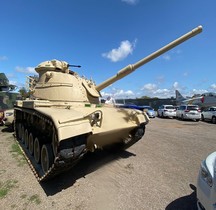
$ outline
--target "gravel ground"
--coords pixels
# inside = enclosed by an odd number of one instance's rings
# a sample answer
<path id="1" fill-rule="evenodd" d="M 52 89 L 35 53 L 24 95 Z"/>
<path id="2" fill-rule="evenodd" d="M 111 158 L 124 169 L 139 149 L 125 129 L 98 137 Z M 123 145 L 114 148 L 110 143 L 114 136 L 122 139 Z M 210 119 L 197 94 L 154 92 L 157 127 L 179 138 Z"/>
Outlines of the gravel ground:
<path id="1" fill-rule="evenodd" d="M 0 209 L 50 209 L 67 210 L 72 209 L 79 210 L 84 209 L 93 210 L 139 209 L 150 210 L 158 210 L 162 209 L 171 210 L 191 210 L 196 209 L 196 180 L 198 173 L 200 162 L 210 153 L 216 150 L 215 131 L 216 125 L 204 122 L 182 121 L 174 119 L 168 119 L 154 118 L 147 126 L 145 135 L 143 139 L 125 151 L 113 153 L 106 151 L 98 151 L 97 153 L 89 154 L 75 167 L 71 170 L 43 184 L 38 183 L 31 170 L 22 155 L 16 153 L 16 145 L 12 133 L 7 131 L 6 127 L 0 127 Z"/>

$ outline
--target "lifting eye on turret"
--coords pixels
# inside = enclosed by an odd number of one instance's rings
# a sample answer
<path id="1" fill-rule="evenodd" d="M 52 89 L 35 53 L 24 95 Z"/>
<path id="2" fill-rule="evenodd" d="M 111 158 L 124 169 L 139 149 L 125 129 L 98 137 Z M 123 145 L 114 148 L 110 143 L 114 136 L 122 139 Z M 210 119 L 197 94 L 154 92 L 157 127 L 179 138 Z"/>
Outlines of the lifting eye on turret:
<path id="1" fill-rule="evenodd" d="M 53 73 L 51 72 L 46 72 L 46 76 L 48 80 L 49 79 L 53 77 Z"/>

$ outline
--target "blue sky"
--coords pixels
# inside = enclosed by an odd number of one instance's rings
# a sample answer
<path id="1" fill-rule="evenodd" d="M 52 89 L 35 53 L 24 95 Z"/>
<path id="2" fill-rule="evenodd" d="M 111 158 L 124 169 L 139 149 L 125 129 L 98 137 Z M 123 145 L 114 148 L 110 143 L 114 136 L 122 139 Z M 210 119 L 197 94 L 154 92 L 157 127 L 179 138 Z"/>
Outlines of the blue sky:
<path id="1" fill-rule="evenodd" d="M 134 98 L 144 96 L 164 98 L 174 96 L 176 88 L 185 96 L 191 96 L 196 93 L 201 93 L 209 91 L 216 92 L 216 11 L 216 0 L 106 0 L 9 0 L 5 1 L 1 0 L 0 14 L 1 29 L 0 38 L 0 72 L 5 72 L 11 82 L 19 87 L 25 86 L 26 76 L 36 74 L 33 68 L 43 61 L 55 59 L 64 60 L 71 64 L 82 65 L 81 69 L 72 69 L 80 75 L 91 78 L 98 84 L 114 75 L 123 67 L 136 62 L 196 27 L 202 24 L 203 32 L 161 56 L 141 67 L 131 74 L 101 91 L 103 96 L 111 95 L 117 98 Z"/>

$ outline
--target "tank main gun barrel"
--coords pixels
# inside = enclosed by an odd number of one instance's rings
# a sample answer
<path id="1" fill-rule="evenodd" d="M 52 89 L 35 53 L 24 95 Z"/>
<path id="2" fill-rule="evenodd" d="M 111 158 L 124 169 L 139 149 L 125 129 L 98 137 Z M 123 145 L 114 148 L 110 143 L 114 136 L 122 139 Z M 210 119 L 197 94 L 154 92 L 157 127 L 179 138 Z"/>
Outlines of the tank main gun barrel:
<path id="1" fill-rule="evenodd" d="M 180 37 L 168 44 L 151 54 L 144 58 L 133 64 L 131 64 L 123 68 L 114 76 L 106 80 L 100 84 L 96 86 L 96 88 L 99 92 L 100 91 L 105 88 L 111 84 L 124 77 L 136 70 L 138 68 L 157 57 L 173 48 L 187 40 L 198 34 L 202 32 L 202 26 L 198 26 L 189 32 Z"/>

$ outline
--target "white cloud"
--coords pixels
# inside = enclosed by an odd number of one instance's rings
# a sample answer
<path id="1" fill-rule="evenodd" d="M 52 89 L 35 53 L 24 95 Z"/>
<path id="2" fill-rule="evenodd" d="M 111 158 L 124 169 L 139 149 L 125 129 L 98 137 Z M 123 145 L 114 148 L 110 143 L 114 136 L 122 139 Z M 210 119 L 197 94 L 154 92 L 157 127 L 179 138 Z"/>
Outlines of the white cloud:
<path id="1" fill-rule="evenodd" d="M 213 90 L 216 91 L 216 84 L 213 84 L 209 87 Z"/>
<path id="2" fill-rule="evenodd" d="M 138 0 L 123 0 L 121 1 L 131 5 L 135 5 L 140 1 Z"/>
<path id="3" fill-rule="evenodd" d="M 113 62 L 117 62 L 124 59 L 130 54 L 132 54 L 133 51 L 135 47 L 137 40 L 136 40 L 132 43 L 127 40 L 121 42 L 119 47 L 115 49 L 113 49 L 110 51 L 106 53 L 103 53 L 102 56 L 109 59 Z"/>
<path id="4" fill-rule="evenodd" d="M 142 87 L 144 88 L 140 88 L 142 89 L 140 90 L 149 91 L 151 92 L 156 90 L 157 89 L 157 85 L 155 84 L 147 83 L 149 84 L 146 84 Z"/>
<path id="5" fill-rule="evenodd" d="M 9 83 L 13 85 L 17 85 L 17 81 L 13 80 L 9 80 Z"/>
<path id="6" fill-rule="evenodd" d="M 180 88 L 180 86 L 178 82 L 174 82 L 173 87 L 175 90 L 181 89 Z"/>
<path id="7" fill-rule="evenodd" d="M 174 55 L 175 57 L 180 55 L 181 53 L 182 55 L 182 51 L 180 50 L 174 50 L 170 51 L 170 52 L 163 55 L 162 54 L 162 59 L 167 60 L 165 61 L 170 61 L 173 57 Z"/>
<path id="8" fill-rule="evenodd" d="M 18 73 L 19 72 L 27 74 L 37 74 L 34 67 L 24 67 L 26 68 L 17 66 L 15 69 Z"/>
<path id="9" fill-rule="evenodd" d="M 8 73 L 5 75 L 9 78 L 15 78 L 17 76 L 13 73 Z"/>
<path id="10" fill-rule="evenodd" d="M 171 56 L 167 54 L 166 54 L 162 56 L 163 59 L 168 61 L 171 60 Z"/>
<path id="11" fill-rule="evenodd" d="M 182 50 L 176 50 L 175 53 L 177 54 L 181 54 L 182 52 Z"/>
<path id="12" fill-rule="evenodd" d="M 193 96 L 195 94 L 200 94 L 208 92 L 207 90 L 203 89 L 192 89 L 189 94 L 191 96 Z"/>
<path id="13" fill-rule="evenodd" d="M 0 56 L 0 61 L 8 60 L 9 59 L 5 56 Z"/>
<path id="14" fill-rule="evenodd" d="M 150 83 L 146 84 L 141 88 L 142 92 L 142 93 L 138 95 L 142 96 L 147 96 L 151 97 L 166 98 L 175 97 L 175 89 L 180 89 L 180 86 L 178 82 L 174 82 L 172 86 L 169 88 L 160 88 L 155 84 Z"/>
<path id="15" fill-rule="evenodd" d="M 130 90 L 125 91 L 125 90 L 112 88 L 111 92 L 101 92 L 101 94 L 103 98 L 108 98 L 106 97 L 111 96 L 116 99 L 129 98 L 134 98 L 135 96 L 134 92 Z"/>
<path id="16" fill-rule="evenodd" d="M 164 82 L 165 80 L 164 76 L 162 75 L 160 76 L 159 76 L 156 78 L 158 83 L 160 84 Z"/>
<path id="17" fill-rule="evenodd" d="M 188 97 L 186 96 L 190 96 L 190 97 L 196 94 L 200 94 L 205 93 L 211 91 L 215 92 L 216 90 L 216 85 L 215 83 L 210 86 L 208 90 L 206 89 L 197 89 L 187 90 L 187 88 L 181 85 L 179 82 L 175 81 L 170 87 L 163 88 L 158 85 L 159 84 L 150 83 L 146 84 L 138 91 L 134 92 L 130 90 L 124 91 L 126 90 L 121 89 L 117 89 L 111 86 L 110 85 L 111 89 L 109 93 L 107 92 L 103 92 L 101 93 L 104 98 L 111 96 L 116 99 L 136 98 L 139 98 L 143 96 L 163 98 L 167 98 L 176 97 L 175 94 L 175 90 L 179 90 L 183 96 Z"/>

